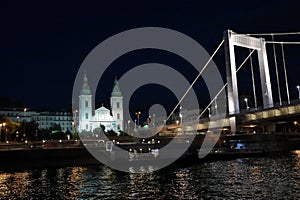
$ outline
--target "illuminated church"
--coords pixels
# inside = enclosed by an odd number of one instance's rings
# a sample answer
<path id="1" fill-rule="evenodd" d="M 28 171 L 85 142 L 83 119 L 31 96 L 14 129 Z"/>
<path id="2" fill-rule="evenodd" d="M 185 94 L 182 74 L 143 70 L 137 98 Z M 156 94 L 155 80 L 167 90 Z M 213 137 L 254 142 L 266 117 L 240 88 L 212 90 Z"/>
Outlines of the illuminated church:
<path id="1" fill-rule="evenodd" d="M 105 126 L 105 130 L 112 130 L 116 132 L 123 130 L 123 98 L 117 79 L 115 80 L 113 89 L 110 98 L 111 110 L 110 110 L 102 105 L 101 107 L 93 111 L 92 104 L 92 94 L 88 84 L 88 80 L 86 74 L 84 74 L 82 88 L 80 92 L 79 101 L 79 111 L 78 116 L 79 128 L 78 126 L 79 131 L 92 131 L 96 128 L 98 128 L 102 125 Z"/>

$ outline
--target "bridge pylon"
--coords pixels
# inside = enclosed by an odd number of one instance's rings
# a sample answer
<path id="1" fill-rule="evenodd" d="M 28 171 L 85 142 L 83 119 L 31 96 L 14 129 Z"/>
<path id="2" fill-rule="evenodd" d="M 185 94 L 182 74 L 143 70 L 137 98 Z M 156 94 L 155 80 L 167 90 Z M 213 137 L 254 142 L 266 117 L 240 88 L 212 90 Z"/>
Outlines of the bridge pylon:
<path id="1" fill-rule="evenodd" d="M 235 57 L 235 46 L 243 47 L 245 48 L 257 50 L 259 65 L 259 69 L 261 82 L 261 86 L 263 97 L 263 104 L 264 108 L 269 108 L 273 107 L 273 101 L 271 83 L 270 79 L 270 75 L 266 50 L 266 43 L 264 38 L 258 38 L 252 37 L 248 35 L 242 34 L 238 34 L 230 30 L 226 30 L 224 33 L 225 45 L 225 54 L 226 72 L 227 82 L 228 84 L 227 89 L 228 101 L 229 119 L 232 132 L 240 131 L 237 129 L 235 113 L 236 115 L 240 112 L 239 104 L 239 100 L 237 80 L 237 71 Z"/>

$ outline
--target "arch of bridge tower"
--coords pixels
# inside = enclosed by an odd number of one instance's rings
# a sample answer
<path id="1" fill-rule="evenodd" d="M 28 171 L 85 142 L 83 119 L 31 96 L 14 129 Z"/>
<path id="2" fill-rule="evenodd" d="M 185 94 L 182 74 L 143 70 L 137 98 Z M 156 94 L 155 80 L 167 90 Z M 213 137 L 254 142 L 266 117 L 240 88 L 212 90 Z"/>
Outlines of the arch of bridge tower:
<path id="1" fill-rule="evenodd" d="M 253 37 L 243 34 L 238 34 L 230 30 L 226 30 L 224 34 L 225 44 L 225 50 L 226 72 L 228 86 L 227 87 L 228 105 L 230 125 L 233 132 L 238 131 L 236 125 L 236 118 L 234 115 L 240 112 L 239 104 L 239 100 L 237 78 L 237 71 L 235 59 L 235 46 L 247 48 L 256 50 L 258 55 L 259 67 L 260 76 L 261 82 L 261 88 L 263 96 L 263 104 L 264 108 L 268 108 L 273 107 L 272 88 L 271 89 L 270 75 L 267 56 L 266 49 L 266 43 L 264 38 L 257 38 Z"/>

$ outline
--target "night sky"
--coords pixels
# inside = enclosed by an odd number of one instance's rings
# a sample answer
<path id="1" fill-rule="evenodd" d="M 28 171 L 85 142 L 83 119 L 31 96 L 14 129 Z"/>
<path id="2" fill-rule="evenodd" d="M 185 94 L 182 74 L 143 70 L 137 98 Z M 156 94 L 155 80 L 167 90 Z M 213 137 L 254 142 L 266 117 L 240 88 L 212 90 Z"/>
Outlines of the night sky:
<path id="1" fill-rule="evenodd" d="M 104 2 L 96 1 L 71 1 L 67 2 L 61 1 L 7 1 L 0 6 L 0 63 L 1 69 L 0 76 L 0 98 L 23 101 L 26 107 L 37 108 L 71 108 L 73 84 L 78 70 L 82 62 L 89 52 L 102 41 L 115 34 L 133 28 L 153 26 L 173 29 L 181 32 L 191 37 L 200 43 L 211 54 L 220 42 L 226 29 L 231 29 L 239 33 L 285 32 L 300 31 L 300 17 L 298 5 L 285 1 L 263 1 L 259 0 L 243 1 L 181 1 L 181 3 L 173 1 L 108 1 Z M 183 61 L 167 52 L 149 51 L 142 50 L 125 55 L 112 64 L 111 70 L 107 73 L 104 79 L 106 86 L 102 91 L 101 95 L 97 93 L 97 100 L 96 105 L 103 103 L 108 106 L 108 99 L 115 76 L 119 77 L 135 65 L 154 61 L 167 64 L 175 67 L 185 65 Z M 297 98 L 296 84 L 300 84 L 299 76 L 300 70 L 299 53 L 300 47 L 286 47 L 287 66 L 290 82 L 291 98 Z M 244 69 L 238 77 L 241 84 L 241 94 L 247 95 L 251 87 L 249 70 Z M 220 69 L 224 72 L 224 53 L 220 53 L 216 61 Z M 291 37 L 277 37 L 278 40 L 300 41 L 300 35 Z M 190 78 L 194 76 L 190 70 L 183 71 Z M 272 57 L 270 56 L 269 64 L 272 69 Z"/>

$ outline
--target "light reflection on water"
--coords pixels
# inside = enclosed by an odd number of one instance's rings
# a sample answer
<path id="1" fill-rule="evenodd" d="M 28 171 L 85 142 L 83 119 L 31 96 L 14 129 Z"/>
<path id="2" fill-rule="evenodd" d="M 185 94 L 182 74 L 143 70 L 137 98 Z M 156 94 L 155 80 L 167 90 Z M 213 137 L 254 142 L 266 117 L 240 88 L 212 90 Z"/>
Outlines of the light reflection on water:
<path id="1" fill-rule="evenodd" d="M 257 158 L 249 158 L 232 160 L 201 163 L 190 165 L 183 165 L 177 164 L 157 172 L 149 174 L 131 174 L 115 171 L 105 166 L 74 167 L 38 169 L 32 170 L 19 170 L 19 172 L 0 172 L 0 199 L 139 199 L 143 198 L 162 199 L 270 199 L 300 199 L 300 151 L 297 151 L 293 154 L 281 154 L 273 157 Z"/>

